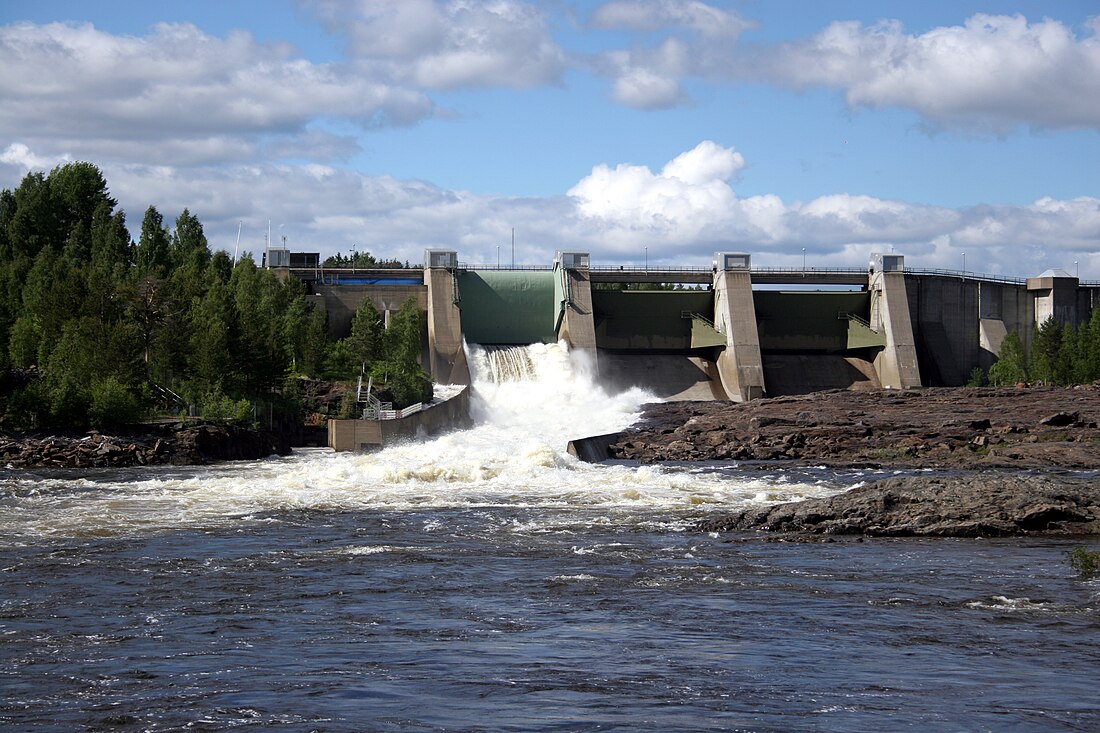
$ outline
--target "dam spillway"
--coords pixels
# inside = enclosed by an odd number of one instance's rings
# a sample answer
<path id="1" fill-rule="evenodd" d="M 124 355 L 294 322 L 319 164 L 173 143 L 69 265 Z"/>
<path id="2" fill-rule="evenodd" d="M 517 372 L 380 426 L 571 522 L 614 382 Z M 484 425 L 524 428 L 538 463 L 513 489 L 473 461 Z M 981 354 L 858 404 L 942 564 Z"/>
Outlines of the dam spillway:
<path id="1" fill-rule="evenodd" d="M 585 253 L 560 253 L 552 266 L 507 268 L 460 264 L 453 250 L 430 250 L 420 284 L 413 284 L 409 270 L 353 272 L 336 278 L 310 271 L 287 272 L 306 281 L 313 300 L 327 310 L 331 335 L 345 336 L 356 306 L 369 297 L 380 312 L 393 311 L 411 296 L 426 314 L 423 362 L 438 382 L 470 383 L 463 344 L 512 345 L 564 342 L 571 349 L 588 352 L 601 379 L 616 387 L 642 386 L 663 399 L 747 399 L 767 395 L 796 394 L 831 388 L 954 386 L 964 384 L 973 368 L 989 369 L 1006 334 L 1015 332 L 1027 346 L 1035 326 L 1049 316 L 1075 326 L 1085 322 L 1100 300 L 1100 283 L 1083 283 L 1057 270 L 1033 279 L 1015 280 L 964 273 L 907 269 L 901 255 L 876 255 L 867 271 L 853 268 L 785 270 L 751 267 L 748 254 L 718 253 L 712 268 L 591 267 Z M 677 282 L 681 290 L 640 289 Z"/>

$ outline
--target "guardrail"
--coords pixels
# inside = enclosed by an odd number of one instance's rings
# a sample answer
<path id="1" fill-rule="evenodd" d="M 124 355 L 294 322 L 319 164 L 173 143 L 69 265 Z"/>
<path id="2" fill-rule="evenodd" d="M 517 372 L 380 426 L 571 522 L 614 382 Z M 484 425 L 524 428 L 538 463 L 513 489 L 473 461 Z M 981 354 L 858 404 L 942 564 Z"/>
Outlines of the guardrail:
<path id="1" fill-rule="evenodd" d="M 410 416 L 419 412 L 424 409 L 423 403 L 417 403 L 398 410 L 386 409 L 379 410 L 377 419 L 382 420 L 387 420 L 398 419 Z"/>
<path id="2" fill-rule="evenodd" d="M 964 270 L 906 267 L 903 272 L 908 275 L 922 275 L 952 277 L 998 283 L 1020 285 L 1026 284 L 1027 278 L 1013 277 Z M 349 276 L 409 277 L 412 273 L 420 272 L 420 268 L 385 269 L 379 268 L 332 268 L 328 269 L 306 268 L 290 268 L 292 272 L 312 272 L 323 278 Z M 592 265 L 588 269 L 595 272 L 670 273 L 700 273 L 714 271 L 712 266 L 670 266 L 640 265 L 635 262 L 610 265 Z M 867 269 L 859 267 L 753 267 L 749 274 L 772 275 L 854 275 L 867 273 Z M 554 269 L 553 265 L 467 263 L 459 262 L 457 270 L 508 271 L 550 271 Z M 1080 287 L 1100 287 L 1100 280 L 1089 281 L 1079 280 Z"/>

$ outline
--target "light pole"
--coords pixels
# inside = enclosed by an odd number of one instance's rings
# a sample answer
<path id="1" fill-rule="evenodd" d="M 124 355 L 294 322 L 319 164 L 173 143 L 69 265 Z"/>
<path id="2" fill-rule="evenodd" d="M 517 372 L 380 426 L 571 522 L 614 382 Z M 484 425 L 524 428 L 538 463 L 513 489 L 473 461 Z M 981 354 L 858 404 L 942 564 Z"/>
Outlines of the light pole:
<path id="1" fill-rule="evenodd" d="M 1076 276 L 1079 280 L 1079 264 L 1077 260 L 1074 261 L 1075 271 L 1075 278 Z"/>
<path id="2" fill-rule="evenodd" d="M 805 273 L 806 267 L 806 248 L 804 247 L 802 248 L 803 260 L 803 270 Z"/>
<path id="3" fill-rule="evenodd" d="M 496 263 L 497 269 L 500 269 L 500 247 L 498 244 L 496 247 Z"/>
<path id="4" fill-rule="evenodd" d="M 645 271 L 648 272 L 648 246 L 645 246 Z"/>
<path id="5" fill-rule="evenodd" d="M 962 271 L 965 275 L 966 270 L 966 266 L 965 261 L 966 254 L 964 250 L 961 254 L 962 254 Z"/>

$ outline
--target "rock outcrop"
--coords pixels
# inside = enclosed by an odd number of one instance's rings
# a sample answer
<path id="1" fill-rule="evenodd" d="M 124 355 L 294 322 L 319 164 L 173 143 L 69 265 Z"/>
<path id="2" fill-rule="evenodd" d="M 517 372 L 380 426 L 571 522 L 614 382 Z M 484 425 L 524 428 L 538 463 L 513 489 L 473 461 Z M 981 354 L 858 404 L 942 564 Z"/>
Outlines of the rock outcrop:
<path id="1" fill-rule="evenodd" d="M 0 433 L 0 466 L 32 467 L 86 468 L 121 467 L 162 464 L 204 464 L 217 461 L 261 459 L 274 454 L 285 455 L 291 451 L 285 439 L 268 432 L 251 430 L 230 425 L 201 424 L 197 425 L 175 425 L 145 426 L 139 431 L 125 431 L 112 434 L 95 431 L 84 434 L 16 434 Z"/>
<path id="2" fill-rule="evenodd" d="M 606 457 L 644 462 L 721 460 L 726 461 L 788 461 L 837 467 L 870 466 L 980 468 L 1051 468 L 1100 469 L 1100 386 L 1070 388 L 937 388 L 914 390 L 835 391 L 746 402 L 679 402 L 647 405 L 642 420 L 610 442 Z"/>
<path id="3" fill-rule="evenodd" d="M 934 536 L 971 537 L 1100 534 L 1100 481 L 1048 476 L 1008 476 L 996 474 L 977 474 L 969 476 L 890 478 L 827 498 L 751 508 L 699 523 L 699 529 L 719 532 L 764 530 L 774 533 L 805 535 Z"/>

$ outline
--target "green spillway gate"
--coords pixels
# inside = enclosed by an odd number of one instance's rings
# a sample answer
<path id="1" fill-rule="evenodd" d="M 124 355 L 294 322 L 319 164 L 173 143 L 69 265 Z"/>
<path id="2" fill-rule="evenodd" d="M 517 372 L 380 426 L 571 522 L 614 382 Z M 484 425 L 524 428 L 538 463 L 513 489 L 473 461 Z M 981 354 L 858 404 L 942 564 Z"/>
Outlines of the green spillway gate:
<path id="1" fill-rule="evenodd" d="M 460 296 L 463 335 L 468 343 L 503 345 L 518 345 L 534 343 L 551 343 L 556 341 L 555 323 L 559 305 L 555 300 L 555 271 L 477 271 L 467 270 L 458 272 L 457 280 Z"/>

